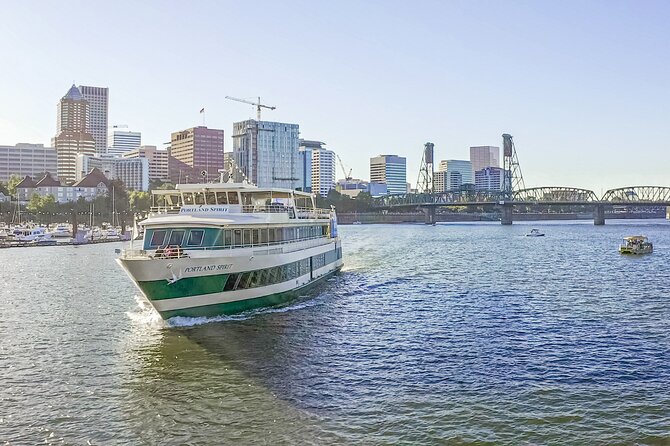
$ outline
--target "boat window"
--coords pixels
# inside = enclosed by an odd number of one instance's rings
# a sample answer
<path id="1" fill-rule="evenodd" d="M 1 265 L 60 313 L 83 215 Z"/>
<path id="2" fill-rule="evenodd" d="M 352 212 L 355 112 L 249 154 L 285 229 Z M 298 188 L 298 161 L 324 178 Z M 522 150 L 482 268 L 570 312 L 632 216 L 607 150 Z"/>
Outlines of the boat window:
<path id="1" fill-rule="evenodd" d="M 223 232 L 225 231 L 221 230 L 217 230 L 215 239 L 212 245 L 213 246 L 219 247 L 223 246 L 223 236 L 224 238 Z"/>
<path id="2" fill-rule="evenodd" d="M 193 194 L 189 192 L 185 192 L 184 194 L 183 192 L 183 200 L 185 205 L 193 205 L 194 203 L 194 201 Z"/>
<path id="3" fill-rule="evenodd" d="M 247 193 L 242 193 L 242 204 L 245 205 L 250 205 L 252 204 L 251 195 Z"/>
<path id="4" fill-rule="evenodd" d="M 241 246 L 242 244 L 242 230 L 240 229 L 237 229 L 233 230 L 233 245 L 236 246 Z"/>
<path id="5" fill-rule="evenodd" d="M 185 235 L 185 230 L 173 230 L 171 233 L 169 240 L 168 245 L 180 245 L 183 243 L 184 233 Z"/>
<path id="6" fill-rule="evenodd" d="M 202 243 L 204 235 L 204 230 L 191 230 L 189 234 L 187 246 L 200 246 Z"/>
<path id="7" fill-rule="evenodd" d="M 206 204 L 211 205 L 215 205 L 217 204 L 216 200 L 216 196 L 214 192 L 207 191 L 206 193 L 205 191 L 205 196 Z"/>
<path id="8" fill-rule="evenodd" d="M 251 245 L 251 230 L 249 229 L 244 229 L 243 232 L 243 243 L 245 246 L 250 245 Z"/>
<path id="9" fill-rule="evenodd" d="M 153 232 L 150 242 L 150 246 L 154 247 L 161 246 L 163 245 L 167 231 L 165 230 L 157 230 Z"/>
<path id="10" fill-rule="evenodd" d="M 231 246 L 232 244 L 232 231 L 228 229 L 227 229 L 223 231 L 224 233 L 224 246 Z"/>
<path id="11" fill-rule="evenodd" d="M 238 279 L 239 275 L 240 274 L 233 273 L 235 274 L 230 274 L 227 279 L 226 283 L 224 287 L 224 291 L 230 291 L 234 289 Z"/>
<path id="12" fill-rule="evenodd" d="M 226 197 L 226 192 L 216 192 L 217 205 L 218 204 L 228 204 L 227 195 Z"/>
<path id="13" fill-rule="evenodd" d="M 268 242 L 268 229 L 266 228 L 264 228 L 259 230 L 260 232 L 260 242 L 263 244 L 267 244 Z"/>
<path id="14" fill-rule="evenodd" d="M 258 245 L 259 243 L 259 230 L 257 229 L 253 229 L 252 232 L 252 241 L 253 245 Z"/>
<path id="15" fill-rule="evenodd" d="M 197 192 L 193 195 L 195 195 L 195 204 L 200 205 L 205 204 L 205 196 L 203 192 Z"/>
<path id="16" fill-rule="evenodd" d="M 228 195 L 228 203 L 231 204 L 239 204 L 239 201 L 237 192 L 229 192 Z"/>

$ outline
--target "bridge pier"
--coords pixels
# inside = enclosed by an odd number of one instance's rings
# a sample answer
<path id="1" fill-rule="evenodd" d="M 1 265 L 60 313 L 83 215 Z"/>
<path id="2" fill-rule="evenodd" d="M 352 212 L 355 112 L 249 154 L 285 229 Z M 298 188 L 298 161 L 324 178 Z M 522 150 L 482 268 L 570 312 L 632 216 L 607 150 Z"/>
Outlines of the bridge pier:
<path id="1" fill-rule="evenodd" d="M 602 204 L 596 204 L 593 209 L 594 225 L 604 225 L 605 223 L 605 212 L 604 205 Z"/>
<path id="2" fill-rule="evenodd" d="M 505 203 L 500 207 L 502 208 L 501 219 L 501 224 L 504 225 L 512 225 L 513 219 L 512 217 L 513 213 L 513 205 L 510 203 Z"/>
<path id="3" fill-rule="evenodd" d="M 436 223 L 436 208 L 434 207 L 424 207 L 423 210 L 425 214 L 425 224 L 431 225 Z"/>

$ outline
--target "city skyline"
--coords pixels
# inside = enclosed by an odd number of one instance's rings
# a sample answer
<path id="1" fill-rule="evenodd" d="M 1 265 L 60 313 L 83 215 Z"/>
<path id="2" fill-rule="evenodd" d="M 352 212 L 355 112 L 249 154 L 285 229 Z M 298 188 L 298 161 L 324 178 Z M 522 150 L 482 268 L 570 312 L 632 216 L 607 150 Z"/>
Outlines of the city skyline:
<path id="1" fill-rule="evenodd" d="M 158 3 L 126 4 L 102 14 L 119 24 L 113 33 L 92 25 L 83 25 L 91 34 L 86 41 L 57 32 L 60 24 L 73 20 L 86 24 L 102 10 L 45 4 L 32 33 L 24 33 L 25 24 L 36 20 L 31 5 L 11 1 L 6 7 L 0 47 L 7 58 L 0 85 L 0 145 L 28 143 L 48 145 L 54 133 L 53 106 L 71 83 L 109 88 L 109 122 L 123 122 L 142 132 L 145 143 L 162 146 L 174 129 L 201 125 L 201 108 L 206 108 L 206 126 L 232 132 L 232 123 L 255 117 L 254 107 L 225 100 L 225 95 L 263 98 L 263 102 L 278 108 L 264 111 L 263 120 L 300 124 L 301 138 L 327 140 L 357 178 L 366 178 L 369 158 L 381 153 L 394 153 L 407 158 L 407 182 L 415 185 L 424 142 L 434 142 L 436 159 L 468 159 L 468 147 L 480 145 L 502 146 L 501 133 L 513 134 L 527 186 L 558 185 L 589 188 L 599 193 L 610 188 L 636 184 L 669 185 L 665 167 L 670 163 L 670 146 L 665 135 L 670 72 L 666 57 L 670 32 L 666 28 L 670 5 L 660 2 L 621 2 L 508 4 L 472 3 L 466 4 L 425 2 L 422 9 L 396 2 L 392 9 L 380 3 L 325 5 L 297 2 L 281 5 L 269 3 L 256 7 L 231 3 L 197 3 L 180 29 L 164 28 L 171 8 L 158 8 Z M 233 19 L 223 27 L 209 26 L 222 17 L 251 14 L 258 18 L 254 26 L 273 30 L 273 45 L 268 45 L 268 32 L 251 33 Z M 183 51 L 193 51 L 198 62 L 160 69 Z M 128 62 L 115 67 L 100 62 L 121 54 Z M 245 69 L 233 69 L 228 62 L 245 60 Z M 645 169 L 629 169 L 632 156 Z M 231 152 L 231 137 L 225 137 L 225 150 Z M 292 50 L 278 55 L 275 45 Z M 306 34 L 305 23 L 319 32 Z M 123 11 L 132 7 L 134 14 L 129 18 Z M 357 14 L 343 13 L 352 7 Z"/>

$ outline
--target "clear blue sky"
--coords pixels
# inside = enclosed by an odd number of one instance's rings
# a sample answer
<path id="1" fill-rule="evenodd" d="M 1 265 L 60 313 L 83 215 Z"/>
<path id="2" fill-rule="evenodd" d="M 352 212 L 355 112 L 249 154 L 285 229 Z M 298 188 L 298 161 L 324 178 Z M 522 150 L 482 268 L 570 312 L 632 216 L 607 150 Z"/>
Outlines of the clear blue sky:
<path id="1" fill-rule="evenodd" d="M 4 0 L 0 20 L 0 145 L 27 142 L 48 144 L 56 129 L 56 104 L 72 83 L 110 87 L 110 124 L 126 124 L 143 134 L 143 143 L 159 145 L 169 140 L 170 132 L 201 123 L 200 109 L 205 106 L 207 125 L 226 130 L 226 151 L 231 149 L 232 122 L 255 116 L 253 107 L 223 99 L 227 95 L 250 98 L 258 95 L 278 109 L 264 113 L 264 119 L 299 123 L 302 138 L 323 140 L 352 168 L 355 177 L 367 178 L 369 157 L 386 152 L 408 157 L 408 178 L 414 185 L 425 141 L 435 142 L 436 159 L 468 159 L 470 145 L 501 145 L 501 133 L 513 134 L 527 185 L 570 185 L 600 190 L 635 184 L 670 185 L 670 2 L 664 1 L 365 1 L 316 2 L 312 1 L 177 1 L 109 2 Z"/>

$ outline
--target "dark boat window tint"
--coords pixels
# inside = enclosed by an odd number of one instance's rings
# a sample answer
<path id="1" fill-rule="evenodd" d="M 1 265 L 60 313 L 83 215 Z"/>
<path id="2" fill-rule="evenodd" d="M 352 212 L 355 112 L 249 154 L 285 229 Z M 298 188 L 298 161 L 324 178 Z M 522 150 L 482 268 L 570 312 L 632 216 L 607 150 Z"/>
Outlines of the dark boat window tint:
<path id="1" fill-rule="evenodd" d="M 157 230 L 153 232 L 150 243 L 150 246 L 159 246 L 163 245 L 167 231 L 165 230 Z"/>
<path id="2" fill-rule="evenodd" d="M 228 203 L 231 204 L 239 204 L 239 202 L 237 192 L 229 192 L 228 195 Z"/>
<path id="3" fill-rule="evenodd" d="M 224 230 L 224 246 L 231 246 L 232 244 L 232 234 L 231 230 L 227 230 Z"/>
<path id="4" fill-rule="evenodd" d="M 233 230 L 233 242 L 234 246 L 241 246 L 242 244 L 242 230 L 240 229 L 237 229 Z"/>
<path id="5" fill-rule="evenodd" d="M 184 230 L 173 230 L 171 233 L 168 245 L 181 245 L 183 242 L 183 240 L 185 232 Z"/>
<path id="6" fill-rule="evenodd" d="M 260 242 L 263 244 L 267 244 L 268 242 L 268 229 L 266 228 L 264 228 L 259 230 L 260 232 Z"/>
<path id="7" fill-rule="evenodd" d="M 253 229 L 252 232 L 252 241 L 253 245 L 258 245 L 259 243 L 259 230 L 257 229 Z"/>
<path id="8" fill-rule="evenodd" d="M 205 204 L 205 196 L 203 192 L 196 192 L 195 195 L 195 204 L 200 205 Z"/>
<path id="9" fill-rule="evenodd" d="M 243 232 L 243 236 L 244 236 L 243 240 L 243 244 L 246 246 L 252 245 L 251 244 L 251 230 L 249 229 L 244 229 Z"/>
<path id="10" fill-rule="evenodd" d="M 216 192 L 216 196 L 218 204 L 228 204 L 228 201 L 226 196 L 226 192 Z"/>
<path id="11" fill-rule="evenodd" d="M 187 246 L 200 246 L 202 243 L 204 234 L 204 230 L 191 230 L 189 234 Z"/>

